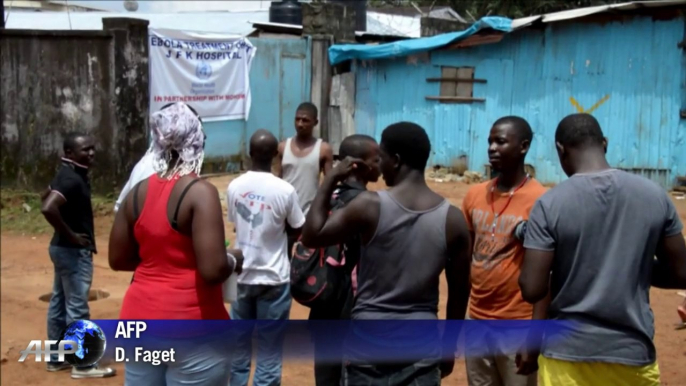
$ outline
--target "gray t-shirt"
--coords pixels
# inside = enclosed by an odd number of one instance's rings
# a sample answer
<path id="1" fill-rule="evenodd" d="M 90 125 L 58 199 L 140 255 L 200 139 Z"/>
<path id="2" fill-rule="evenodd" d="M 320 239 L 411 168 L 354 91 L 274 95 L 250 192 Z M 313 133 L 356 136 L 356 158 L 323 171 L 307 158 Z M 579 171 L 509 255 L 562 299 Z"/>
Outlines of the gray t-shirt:
<path id="1" fill-rule="evenodd" d="M 656 359 L 654 343 L 654 318 L 649 302 L 649 293 L 655 253 L 659 239 L 681 233 L 683 227 L 674 206 L 666 192 L 660 187 L 647 179 L 622 171 L 612 169 L 601 172 L 575 175 L 544 194 L 531 211 L 524 244 L 525 248 L 555 252 L 551 280 L 552 302 L 549 309 L 549 319 L 574 322 L 560 331 L 546 331 L 542 353 L 545 357 L 569 361 L 604 362 L 641 366 L 654 363 Z"/>

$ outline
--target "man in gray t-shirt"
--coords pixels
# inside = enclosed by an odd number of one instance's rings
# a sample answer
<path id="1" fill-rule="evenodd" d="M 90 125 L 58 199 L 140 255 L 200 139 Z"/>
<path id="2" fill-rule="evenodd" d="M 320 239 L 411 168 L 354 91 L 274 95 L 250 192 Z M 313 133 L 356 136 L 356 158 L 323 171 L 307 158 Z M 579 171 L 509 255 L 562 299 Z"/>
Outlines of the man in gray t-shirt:
<path id="1" fill-rule="evenodd" d="M 552 300 L 548 313 L 549 319 L 572 322 L 561 331 L 547 331 L 542 347 L 541 373 L 549 364 L 548 374 L 565 370 L 567 374 L 553 374 L 552 384 L 560 380 L 554 376 L 570 377 L 581 384 L 608 384 L 605 380 L 614 379 L 614 384 L 660 384 L 653 341 L 654 321 L 649 302 L 650 285 L 665 288 L 686 288 L 686 248 L 681 232 L 683 228 L 673 204 L 663 189 L 647 179 L 611 168 L 605 158 L 607 143 L 595 118 L 586 114 L 574 114 L 564 119 L 558 127 L 555 137 L 562 168 L 570 178 L 544 194 L 535 205 L 530 214 L 524 245 L 527 250 L 519 283 L 525 300 L 533 304 L 545 296 L 550 285 Z M 584 379 L 584 372 L 572 370 L 577 362 L 589 365 L 615 364 L 597 369 L 592 379 Z"/>

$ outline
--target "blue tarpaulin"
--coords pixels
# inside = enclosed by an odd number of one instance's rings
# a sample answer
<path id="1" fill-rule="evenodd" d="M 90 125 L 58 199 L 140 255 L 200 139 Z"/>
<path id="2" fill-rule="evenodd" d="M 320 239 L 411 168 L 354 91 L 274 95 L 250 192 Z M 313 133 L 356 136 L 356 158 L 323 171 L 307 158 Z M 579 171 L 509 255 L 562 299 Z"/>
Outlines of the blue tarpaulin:
<path id="1" fill-rule="evenodd" d="M 346 44 L 338 45 L 334 45 L 329 48 L 329 59 L 332 66 L 348 60 L 355 59 L 369 60 L 389 58 L 393 57 L 404 56 L 439 48 L 466 38 L 474 34 L 483 29 L 488 28 L 504 32 L 510 32 L 512 20 L 508 18 L 500 17 L 484 17 L 464 31 L 453 32 L 424 38 L 411 39 L 379 45 Z"/>

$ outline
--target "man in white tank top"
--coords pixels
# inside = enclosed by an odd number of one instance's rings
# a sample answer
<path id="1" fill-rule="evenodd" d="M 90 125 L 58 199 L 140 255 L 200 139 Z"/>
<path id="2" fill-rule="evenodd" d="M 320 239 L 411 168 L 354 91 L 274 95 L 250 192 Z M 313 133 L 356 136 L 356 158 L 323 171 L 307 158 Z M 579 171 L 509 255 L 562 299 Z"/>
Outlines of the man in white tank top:
<path id="1" fill-rule="evenodd" d="M 326 174 L 331 170 L 333 163 L 333 154 L 331 146 L 319 138 L 313 136 L 314 127 L 318 124 L 318 110 L 314 104 L 306 102 L 299 105 L 296 111 L 295 120 L 296 135 L 279 144 L 279 151 L 277 175 L 293 186 L 299 198 L 299 203 L 304 214 L 307 214 L 317 192 L 320 180 L 320 174 Z M 288 253 L 290 258 L 292 252 L 292 247 L 298 236 L 289 233 Z"/>

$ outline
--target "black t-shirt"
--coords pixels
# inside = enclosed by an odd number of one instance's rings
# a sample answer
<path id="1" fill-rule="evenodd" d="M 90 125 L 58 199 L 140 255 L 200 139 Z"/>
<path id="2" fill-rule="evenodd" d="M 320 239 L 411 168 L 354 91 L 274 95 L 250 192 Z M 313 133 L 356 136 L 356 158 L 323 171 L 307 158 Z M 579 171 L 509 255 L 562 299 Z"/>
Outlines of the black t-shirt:
<path id="1" fill-rule="evenodd" d="M 91 197 L 91 189 L 87 169 L 64 158 L 62 164 L 57 174 L 50 185 L 50 189 L 59 193 L 66 199 L 66 203 L 62 205 L 59 209 L 62 218 L 66 224 L 75 233 L 88 235 L 92 243 L 90 248 L 93 252 L 97 252 L 94 233 L 94 224 Z M 50 245 L 65 247 L 82 248 L 72 243 L 65 237 L 55 232 Z"/>

